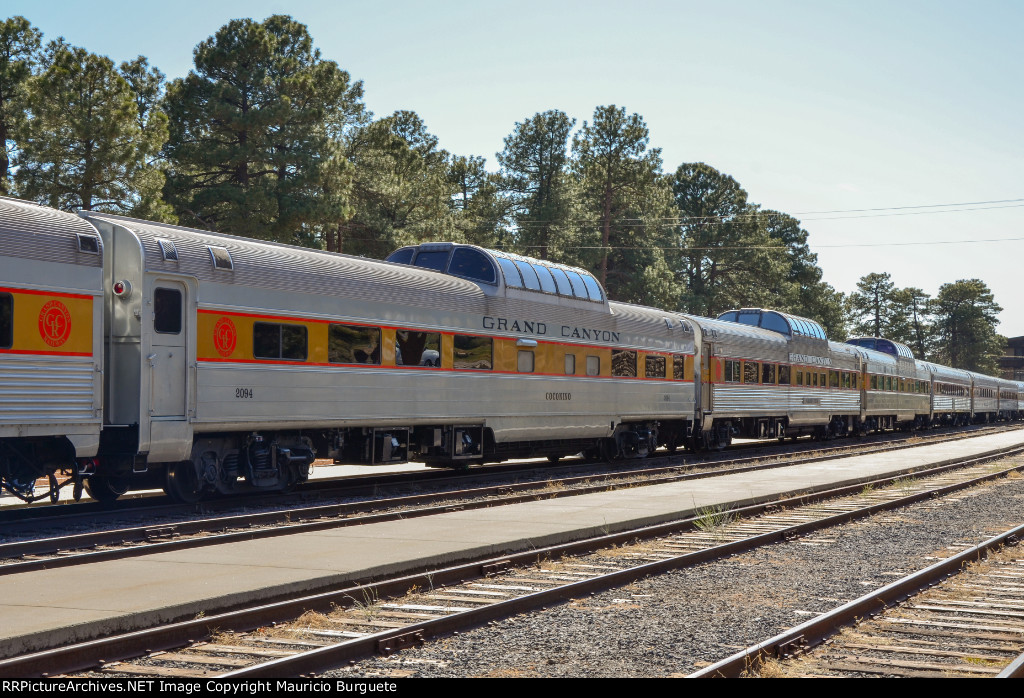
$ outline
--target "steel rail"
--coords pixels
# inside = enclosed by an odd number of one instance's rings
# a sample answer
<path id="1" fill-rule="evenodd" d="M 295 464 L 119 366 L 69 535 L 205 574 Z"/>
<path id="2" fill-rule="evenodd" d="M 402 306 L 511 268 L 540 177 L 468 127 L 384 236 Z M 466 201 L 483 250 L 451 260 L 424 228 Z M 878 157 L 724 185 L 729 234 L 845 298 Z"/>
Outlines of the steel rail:
<path id="1" fill-rule="evenodd" d="M 301 508 L 187 521 L 149 524 L 118 529 L 27 540 L 0 544 L 0 559 L 51 554 L 108 545 L 124 545 L 121 548 L 0 564 L 0 576 L 9 574 L 140 556 L 153 553 L 282 535 L 391 520 L 400 517 L 432 515 L 452 510 L 493 506 L 496 501 L 470 502 L 396 513 L 354 516 L 362 511 L 414 506 L 459 498 L 468 500 L 483 497 L 502 497 L 501 504 L 511 504 L 534 499 L 541 495 L 529 492 L 554 482 L 575 488 L 568 491 L 542 494 L 546 498 L 580 495 L 609 489 L 609 480 L 643 477 L 650 478 L 642 483 L 630 482 L 621 486 L 652 485 L 755 471 L 829 460 L 831 456 L 816 451 L 814 456 L 791 458 L 780 462 L 762 463 L 759 457 L 736 459 L 723 464 L 752 461 L 755 465 L 718 468 L 697 472 L 678 472 L 687 465 L 673 464 L 651 468 L 621 470 L 612 473 L 579 475 L 540 481 L 508 483 L 464 490 L 454 490 L 342 504 L 320 504 Z M 154 542 L 144 546 L 128 546 L 124 544 L 176 536 L 227 530 L 232 528 L 245 530 L 183 540 Z M 887 443 L 876 449 L 877 443 L 850 456 L 916 447 L 911 445 Z M 338 521 L 318 521 L 296 524 L 295 519 L 320 519 L 341 516 L 352 517 Z M 271 526 L 282 523 L 288 524 L 281 528 L 251 530 L 255 526 Z M 602 485 L 582 486 L 597 477 L 603 477 Z M 528 494 L 517 497 L 507 496 L 514 491 L 524 491 Z M 658 477 L 667 471 L 673 474 Z"/>
<path id="2" fill-rule="evenodd" d="M 229 628 L 248 630 L 296 617 L 309 610 L 328 611 L 337 606 L 349 606 L 359 599 L 401 595 L 413 586 L 442 586 L 473 580 L 514 565 L 527 565 L 549 556 L 581 554 L 641 539 L 654 538 L 693 528 L 694 517 L 494 558 L 470 561 L 441 570 L 412 570 L 400 578 L 321 592 L 297 599 L 281 599 L 255 607 L 231 610 L 212 616 L 171 623 L 153 628 L 0 660 L 0 677 L 44 676 L 90 669 L 113 659 L 123 660 L 189 644 Z M 531 595 L 531 603 L 548 604 L 583 593 L 627 583 L 640 578 L 742 552 L 877 513 L 1004 476 L 1010 472 L 1024 470 L 1022 465 L 932 490 L 922 492 L 728 543 Z M 413 638 L 440 631 L 432 624 L 379 633 L 368 646 L 363 638 L 333 646 L 336 655 L 320 651 L 314 664 L 326 655 L 339 662 L 374 651 L 385 651 L 408 642 L 410 631 Z M 866 481 L 811 495 L 801 494 L 790 498 L 740 507 L 727 512 L 750 517 L 778 507 L 796 506 L 859 492 Z M 928 475 L 1000 458 L 1006 454 L 991 453 L 954 464 L 950 463 L 918 474 Z M 897 475 L 869 481 L 877 486 L 894 482 L 902 477 Z M 468 616 L 471 625 L 490 616 Z M 482 614 L 497 604 L 477 610 Z M 1022 453 L 1024 447 L 1008 450 Z"/>
<path id="3" fill-rule="evenodd" d="M 850 602 L 691 674 L 688 678 L 734 678 L 755 667 L 767 657 L 784 658 L 798 650 L 802 652 L 819 644 L 832 635 L 838 629 L 859 619 L 875 615 L 890 605 L 902 602 L 938 581 L 961 571 L 968 562 L 982 559 L 988 551 L 1006 544 L 1017 542 L 1024 533 L 1023 524 L 906 577 L 867 594 Z"/>
<path id="4" fill-rule="evenodd" d="M 599 465 L 592 461 L 567 462 L 555 465 L 545 462 L 488 464 L 465 471 L 435 470 L 382 475 L 360 475 L 310 481 L 290 495 L 260 492 L 208 499 L 196 504 L 168 504 L 163 494 L 141 494 L 109 504 L 94 502 L 62 503 L 33 506 L 11 505 L 0 510 L 0 521 L 6 533 L 20 527 L 50 524 L 64 527 L 75 524 L 76 518 L 92 524 L 99 517 L 162 516 L 208 512 L 216 509 L 259 505 L 262 501 L 277 507 L 292 500 L 307 501 L 310 497 L 349 496 L 374 493 L 381 488 L 463 481 L 476 477 L 492 477 L 496 475 L 521 476 L 535 471 L 539 478 L 555 473 L 578 470 Z M 682 462 L 683 454 L 660 453 L 649 459 L 617 462 L 618 469 L 614 473 L 642 472 L 680 467 L 713 466 L 722 462 L 740 462 L 768 457 L 799 458 L 799 451 L 780 451 L 772 441 L 735 445 L 726 451 L 687 455 L 689 462 Z M 979 432 L 1011 430 L 1024 427 L 1011 423 L 994 428 L 980 425 L 968 431 L 940 431 L 916 435 L 928 441 L 953 441 L 980 436 Z M 912 437 L 896 437 L 896 433 L 886 433 L 860 450 L 891 450 L 922 445 L 905 443 Z M 804 449 L 820 453 L 822 459 L 830 458 L 832 453 L 859 449 L 856 443 L 822 446 L 821 442 L 803 441 Z M 758 448 L 772 451 L 766 455 L 729 458 L 731 453 Z M 651 468 L 639 465 L 653 461 L 681 461 Z M 636 467 L 623 467 L 632 462 Z"/>
<path id="5" fill-rule="evenodd" d="M 569 497 L 624 487 L 646 486 L 772 469 L 829 460 L 828 456 L 816 455 L 810 457 L 697 472 L 678 473 L 681 466 L 666 466 L 611 474 L 598 484 L 584 484 L 594 482 L 595 475 L 582 475 L 540 482 L 508 483 L 478 488 L 408 496 L 364 502 L 325 505 L 167 524 L 160 524 L 0 544 L 0 558 L 53 553 L 104 545 L 122 545 L 117 548 L 0 564 L 0 576 L 143 556 L 157 553 L 390 521 L 398 519 L 428 516 L 454 511 L 506 505 L 536 500 Z M 131 542 L 150 541 L 169 536 L 202 533 L 230 528 L 245 529 L 212 535 L 149 543 L 145 545 L 124 545 Z M 417 506 L 445 500 L 443 505 L 356 516 L 359 510 Z M 555 492 L 534 491 L 553 482 L 574 488 Z M 609 480 L 644 477 L 651 477 L 641 483 L 630 481 L 619 484 L 609 484 Z M 895 478 L 919 473 L 920 469 L 911 468 L 895 473 Z M 349 517 L 295 523 L 293 519 L 320 519 L 343 516 Z M 831 485 L 810 489 L 806 492 L 832 491 Z M 451 503 L 452 497 L 468 501 Z M 509 496 L 514 491 L 526 492 L 519 495 Z M 952 467 L 961 467 L 955 459 Z M 670 470 L 671 475 L 659 475 Z"/>

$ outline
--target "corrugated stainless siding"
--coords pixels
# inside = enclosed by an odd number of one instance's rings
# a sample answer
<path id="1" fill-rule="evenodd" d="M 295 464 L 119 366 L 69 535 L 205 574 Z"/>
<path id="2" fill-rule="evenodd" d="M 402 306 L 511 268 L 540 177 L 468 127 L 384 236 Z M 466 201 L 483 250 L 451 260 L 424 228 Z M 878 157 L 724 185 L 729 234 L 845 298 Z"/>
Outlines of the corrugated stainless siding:
<path id="1" fill-rule="evenodd" d="M 787 406 L 787 389 L 783 387 L 773 387 L 756 385 L 732 384 L 716 384 L 714 388 L 713 411 L 717 417 L 723 414 L 736 415 L 767 415 L 782 416 L 786 414 Z"/>
<path id="2" fill-rule="evenodd" d="M 718 357 L 746 359 L 782 363 L 789 363 L 789 341 L 783 334 L 745 325 L 687 315 L 686 318 L 701 328 L 704 342 L 713 342 L 715 349 L 714 355 Z"/>
<path id="3" fill-rule="evenodd" d="M 932 408 L 934 412 L 970 412 L 971 402 L 970 397 L 958 397 L 942 395 L 934 395 L 932 398 Z"/>
<path id="4" fill-rule="evenodd" d="M 15 199 L 0 197 L 0 251 L 4 256 L 81 266 L 102 267 L 102 242 L 100 242 L 100 254 L 84 253 L 79 251 L 77 233 L 84 233 L 99 238 L 97 231 L 86 221 L 75 215 Z"/>
<path id="5" fill-rule="evenodd" d="M 0 363 L 0 425 L 74 423 L 97 420 L 94 410 L 94 388 L 95 369 L 93 357 L 26 357 L 5 355 Z"/>
<path id="6" fill-rule="evenodd" d="M 86 212 L 84 216 L 126 228 L 137 235 L 145 249 L 145 270 L 194 276 L 202 282 L 227 283 L 244 287 L 343 297 L 353 300 L 378 300 L 385 297 L 394 304 L 418 307 L 442 307 L 455 312 L 484 312 L 485 294 L 477 284 L 444 274 L 407 266 L 218 234 L 106 215 Z M 222 247 L 229 251 L 234 267 L 231 271 L 215 269 L 207 245 Z M 177 250 L 179 261 L 164 260 L 157 239 L 171 240 Z"/>
<path id="7" fill-rule="evenodd" d="M 663 319 L 672 315 L 659 310 L 616 303 L 592 304 L 593 309 L 547 302 L 541 294 L 529 299 L 496 297 L 485 292 L 476 283 L 426 269 L 188 229 L 85 211 L 83 216 L 127 229 L 137 236 L 145 251 L 145 270 L 192 275 L 200 280 L 200 304 L 221 304 L 225 298 L 210 296 L 211 284 L 340 298 L 348 302 L 384 303 L 392 307 L 428 309 L 433 317 L 440 311 L 478 316 L 490 315 L 548 323 L 548 338 L 557 341 L 580 341 L 559 335 L 559 326 L 598 328 L 622 334 L 619 344 L 668 351 L 693 352 L 693 332 L 685 333 L 678 325 L 670 332 Z M 214 268 L 207 245 L 223 246 L 230 252 L 234 268 L 231 272 Z M 178 261 L 165 260 L 157 240 L 171 240 L 178 252 Z M 261 295 L 262 309 L 275 309 L 267 294 Z"/>

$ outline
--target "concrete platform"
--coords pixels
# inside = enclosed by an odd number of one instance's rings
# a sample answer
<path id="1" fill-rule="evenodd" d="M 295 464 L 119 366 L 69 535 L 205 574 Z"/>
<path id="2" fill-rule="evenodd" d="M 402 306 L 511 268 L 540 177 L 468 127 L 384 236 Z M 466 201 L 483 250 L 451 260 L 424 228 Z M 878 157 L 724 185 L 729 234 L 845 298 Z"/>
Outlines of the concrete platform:
<path id="1" fill-rule="evenodd" d="M 1024 428 L 1008 432 L 881 454 L 859 456 L 763 471 L 459 512 L 150 555 L 130 559 L 0 577 L 0 658 L 145 626 L 193 618 L 201 612 L 211 614 L 226 603 L 267 601 L 309 593 L 340 584 L 527 550 L 594 535 L 684 518 L 703 506 L 751 504 L 789 494 L 819 490 L 998 451 L 1014 445 L 1024 445 Z"/>

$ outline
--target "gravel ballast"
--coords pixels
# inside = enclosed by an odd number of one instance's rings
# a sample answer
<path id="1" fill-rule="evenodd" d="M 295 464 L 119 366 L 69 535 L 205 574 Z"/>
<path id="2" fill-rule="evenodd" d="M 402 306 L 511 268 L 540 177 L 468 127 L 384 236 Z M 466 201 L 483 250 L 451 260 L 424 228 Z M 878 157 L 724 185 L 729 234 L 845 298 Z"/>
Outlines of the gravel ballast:
<path id="1" fill-rule="evenodd" d="M 931 564 L 945 556 L 1024 522 L 1024 478 L 1013 477 L 818 533 L 798 541 L 773 545 L 726 559 L 667 574 L 523 616 L 499 622 L 388 657 L 372 658 L 329 674 L 346 678 L 380 676 L 439 677 L 660 677 L 684 675 Z"/>

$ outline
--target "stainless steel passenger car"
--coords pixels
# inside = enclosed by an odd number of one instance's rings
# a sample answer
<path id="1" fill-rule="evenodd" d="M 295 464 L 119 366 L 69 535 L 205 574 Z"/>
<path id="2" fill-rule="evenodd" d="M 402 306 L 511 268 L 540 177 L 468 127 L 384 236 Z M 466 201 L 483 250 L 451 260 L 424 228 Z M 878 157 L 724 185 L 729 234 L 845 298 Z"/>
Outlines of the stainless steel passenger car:
<path id="1" fill-rule="evenodd" d="M 1018 384 L 1014 381 L 1002 378 L 996 378 L 998 394 L 998 412 L 997 419 L 1004 421 L 1019 419 L 1018 408 Z"/>
<path id="2" fill-rule="evenodd" d="M 914 359 L 912 351 L 905 345 L 885 338 L 860 337 L 848 339 L 846 343 L 860 347 L 863 356 L 864 412 L 862 420 L 864 430 L 894 429 L 900 426 L 924 427 L 930 423 L 930 373 Z"/>
<path id="3" fill-rule="evenodd" d="M 35 479 L 54 473 L 58 468 L 75 468 L 76 460 L 95 457 L 100 443 L 102 395 L 101 383 L 103 355 L 102 308 L 102 243 L 94 228 L 76 216 L 10 198 L 0 198 L 0 399 L 0 487 L 21 496 L 31 496 Z"/>
<path id="4" fill-rule="evenodd" d="M 701 387 L 702 427 L 706 442 L 718 446 L 726 444 L 731 434 L 757 438 L 792 436 L 809 433 L 825 437 L 846 433 L 860 415 L 859 354 L 852 348 L 829 342 L 819 324 L 811 320 L 771 310 L 745 308 L 724 313 L 716 320 L 693 317 L 687 318 L 699 327 L 705 382 Z"/>
<path id="5" fill-rule="evenodd" d="M 969 372 L 919 360 L 917 364 L 931 375 L 931 420 L 933 424 L 957 425 L 966 425 L 972 421 L 972 380 Z"/>
<path id="6" fill-rule="evenodd" d="M 582 451 L 608 458 L 645 456 L 657 446 L 723 447 L 734 437 L 834 436 L 902 425 L 951 424 L 1024 415 L 1024 386 L 914 360 L 904 346 L 876 338 L 870 347 L 830 342 L 816 321 L 770 310 L 741 308 L 711 320 L 610 301 L 595 277 L 582 269 L 468 245 L 433 243 L 403 248 L 381 262 L 92 212 L 74 216 L 21 201 L 0 198 L 0 487 L 28 500 L 39 478 L 66 469 L 98 499 L 112 499 L 133 487 L 162 486 L 177 499 L 193 501 L 207 492 L 287 488 L 306 479 L 315 456 L 368 465 L 420 459 L 431 465 L 451 467 L 539 454 L 553 459 Z"/>
<path id="7" fill-rule="evenodd" d="M 240 487 L 286 488 L 305 479 L 316 452 L 338 461 L 373 464 L 421 458 L 434 465 L 455 465 L 536 454 L 554 457 L 593 448 L 611 455 L 644 455 L 666 439 L 657 430 L 686 434 L 693 416 L 693 329 L 666 312 L 608 301 L 596 280 L 583 270 L 518 259 L 507 265 L 502 254 L 451 244 L 424 245 L 407 264 L 374 261 L 95 213 L 82 213 L 105 239 L 107 299 L 105 317 L 110 337 L 106 375 L 108 395 L 119 396 L 108 404 L 103 459 L 111 494 L 156 472 L 174 497 L 194 500 L 205 490 L 228 492 Z"/>

